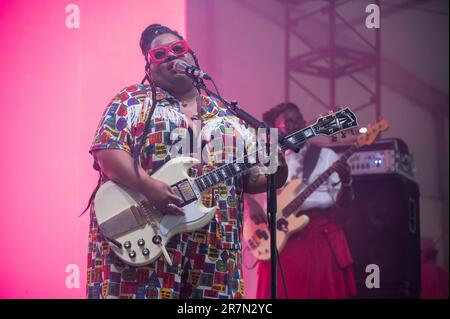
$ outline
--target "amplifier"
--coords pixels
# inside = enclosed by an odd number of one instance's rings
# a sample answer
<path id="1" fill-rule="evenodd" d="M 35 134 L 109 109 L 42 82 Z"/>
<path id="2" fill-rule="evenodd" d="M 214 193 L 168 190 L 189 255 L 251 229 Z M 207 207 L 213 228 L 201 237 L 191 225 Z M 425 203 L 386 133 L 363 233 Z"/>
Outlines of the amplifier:
<path id="1" fill-rule="evenodd" d="M 400 174 L 412 180 L 414 180 L 415 169 L 412 156 L 409 152 L 406 143 L 397 138 L 393 138 L 389 139 L 381 139 L 375 142 L 371 145 L 362 147 L 349 158 L 348 162 L 351 168 L 352 175 L 390 174 Z M 337 143 L 329 145 L 324 145 L 324 147 L 331 148 L 338 154 L 342 153 L 354 144 L 352 143 Z"/>
<path id="2" fill-rule="evenodd" d="M 421 284 L 420 225 L 420 191 L 417 183 L 399 174 L 368 174 L 353 177 L 353 185 L 355 198 L 350 207 L 337 209 L 342 219 L 343 226 L 354 262 L 353 267 L 354 275 L 357 288 L 357 298 L 420 298 Z M 379 270 L 379 288 L 368 288 L 366 281 L 369 275 L 367 265 L 377 265 Z"/>

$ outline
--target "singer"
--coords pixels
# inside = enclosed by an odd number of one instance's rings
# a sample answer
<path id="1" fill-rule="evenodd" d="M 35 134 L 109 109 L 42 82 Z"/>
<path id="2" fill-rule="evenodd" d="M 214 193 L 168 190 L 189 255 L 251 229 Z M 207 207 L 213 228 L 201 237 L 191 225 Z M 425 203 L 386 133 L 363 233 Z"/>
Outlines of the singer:
<path id="1" fill-rule="evenodd" d="M 128 86 L 119 92 L 111 101 L 104 112 L 94 138 L 90 151 L 94 159 L 94 167 L 100 172 L 99 185 L 109 179 L 145 195 L 164 214 L 184 214 L 179 206 L 181 200 L 166 183 L 155 179 L 150 176 L 174 156 L 174 149 L 177 139 L 173 140 L 173 133 L 181 134 L 196 131 L 198 125 L 201 129 L 202 152 L 215 161 L 204 162 L 192 171 L 193 176 L 208 171 L 221 164 L 213 150 L 211 135 L 213 131 L 222 134 L 223 139 L 232 139 L 236 146 L 251 134 L 244 123 L 235 117 L 215 99 L 203 96 L 193 85 L 191 76 L 207 79 L 206 74 L 201 71 L 195 54 L 184 39 L 176 32 L 163 25 L 152 24 L 143 31 L 140 42 L 140 47 L 145 59 L 145 76 L 141 84 Z M 218 206 L 215 216 L 208 225 L 201 229 L 173 237 L 167 246 L 167 250 L 173 262 L 171 267 L 162 255 L 156 262 L 140 267 L 131 267 L 120 260 L 109 247 L 107 240 L 99 230 L 91 195 L 90 206 L 90 222 L 87 285 L 87 298 L 241 298 L 245 294 L 242 275 L 241 234 L 243 211 L 243 193 L 260 193 L 266 190 L 266 178 L 257 167 L 245 174 L 222 183 L 202 194 L 202 203 L 209 207 Z M 281 187 L 287 179 L 287 168 L 284 158 L 280 154 L 276 180 L 277 187 Z M 155 105 L 153 114 L 149 113 Z"/>

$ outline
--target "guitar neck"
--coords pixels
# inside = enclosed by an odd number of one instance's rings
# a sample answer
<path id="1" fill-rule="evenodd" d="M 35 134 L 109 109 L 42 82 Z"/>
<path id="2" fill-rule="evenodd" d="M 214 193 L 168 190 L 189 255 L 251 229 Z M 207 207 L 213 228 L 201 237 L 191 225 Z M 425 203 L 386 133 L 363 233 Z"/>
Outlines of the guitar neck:
<path id="1" fill-rule="evenodd" d="M 312 125 L 300 130 L 295 132 L 285 137 L 285 139 L 289 140 L 292 143 L 297 146 L 303 144 L 307 140 L 317 135 L 317 134 L 314 130 L 314 125 Z M 284 144 L 282 145 L 281 146 L 281 150 L 284 151 L 288 148 L 284 145 Z"/>
<path id="2" fill-rule="evenodd" d="M 287 217 L 299 207 L 300 207 L 309 196 L 323 183 L 329 178 L 329 176 L 335 172 L 334 166 L 331 166 L 326 170 L 317 178 L 310 184 L 292 201 L 284 208 L 282 213 L 284 217 Z M 356 144 L 345 151 L 341 156 L 339 160 L 346 160 L 359 148 Z"/>
<path id="3" fill-rule="evenodd" d="M 259 164 L 258 155 L 257 157 L 258 151 L 244 156 L 230 163 L 221 166 L 208 172 L 208 173 L 194 179 L 194 181 L 198 188 L 202 192 L 216 186 L 222 182 L 244 173 L 252 167 Z M 313 128 L 314 124 L 287 136 L 286 137 L 290 142 L 296 145 L 300 145 L 308 139 L 317 135 Z M 286 150 L 283 144 L 280 149 Z"/>

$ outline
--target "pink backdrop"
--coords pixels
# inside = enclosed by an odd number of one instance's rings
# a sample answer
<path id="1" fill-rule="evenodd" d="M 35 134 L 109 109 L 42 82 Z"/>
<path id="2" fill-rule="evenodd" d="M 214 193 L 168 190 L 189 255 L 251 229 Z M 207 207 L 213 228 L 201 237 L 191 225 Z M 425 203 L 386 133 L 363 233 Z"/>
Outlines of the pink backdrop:
<path id="1" fill-rule="evenodd" d="M 141 81 L 143 74 L 143 59 L 138 46 L 140 33 L 148 25 L 156 22 L 168 25 L 186 35 L 199 57 L 202 68 L 214 77 L 224 98 L 238 100 L 240 105 L 256 116 L 284 99 L 284 42 L 280 1 L 236 0 L 0 0 L 0 123 L 3 128 L 3 149 L 0 158 L 0 197 L 3 210 L 0 216 L 0 242 L 2 246 L 0 265 L 0 298 L 84 298 L 88 226 L 88 214 L 78 218 L 96 182 L 96 176 L 88 150 L 96 127 L 105 107 L 114 94 L 127 85 Z M 448 189 L 448 171 L 440 168 L 440 162 L 448 163 L 448 149 L 435 142 L 444 139 L 443 145 L 448 145 L 448 103 L 441 103 L 447 108 L 446 118 L 430 111 L 440 96 L 448 98 L 448 15 L 436 15 L 413 8 L 382 17 L 382 113 L 393 125 L 384 137 L 399 137 L 407 142 L 414 155 L 421 192 L 421 233 L 434 239 L 442 238 L 439 244 L 441 263 L 448 269 Z M 291 99 L 301 106 L 306 118 L 312 119 L 322 112 L 304 92 L 291 85 Z M 72 3 L 78 5 L 80 12 L 80 29 L 66 28 L 66 6 Z M 359 95 L 345 81 L 339 88 L 339 105 L 354 104 Z M 301 30 L 318 42 L 327 40 L 319 19 Z M 67 288 L 66 283 L 68 264 L 79 268 L 79 288 Z M 256 270 L 245 268 L 246 297 L 254 297 Z M 350 10 L 341 9 L 345 17 L 355 11 L 364 15 L 363 4 L 372 1 L 349 1 Z M 373 112 L 363 110 L 357 114 L 362 124 L 373 121 Z M 327 85 L 308 78 L 301 79 L 326 94 Z M 444 2 L 430 1 L 440 11 Z M 444 122 L 443 133 L 438 130 L 437 120 Z M 346 45 L 352 43 L 344 35 L 341 40 Z M 253 263 L 246 252 L 246 266 Z M 373 81 L 371 77 L 365 74 L 364 80 Z M 419 135 L 416 127 L 422 128 Z"/>
<path id="2" fill-rule="evenodd" d="M 131 0 L 109 1 L 105 0 L 87 1 L 26 0 L 14 1 L 0 0 L 0 95 L 2 102 L 0 109 L 0 121 L 3 128 L 3 145 L 0 160 L 0 171 L 2 212 L 0 216 L 0 242 L 3 248 L 0 265 L 0 298 L 84 298 L 88 226 L 88 214 L 78 218 L 96 182 L 96 176 L 88 150 L 97 124 L 106 105 L 116 92 L 125 86 L 140 81 L 143 75 L 143 59 L 138 47 L 140 34 L 148 24 L 157 22 L 167 25 L 185 34 L 185 0 Z M 80 10 L 80 29 L 66 28 L 66 6 L 71 3 L 77 4 Z M 79 288 L 66 288 L 67 265 L 77 265 L 80 271 Z"/>

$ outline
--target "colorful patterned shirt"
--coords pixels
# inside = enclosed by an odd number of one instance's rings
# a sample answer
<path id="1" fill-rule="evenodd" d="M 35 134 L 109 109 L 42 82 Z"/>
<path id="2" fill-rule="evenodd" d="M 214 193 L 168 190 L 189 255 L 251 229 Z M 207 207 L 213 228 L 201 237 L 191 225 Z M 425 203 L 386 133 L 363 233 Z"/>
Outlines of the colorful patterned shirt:
<path id="1" fill-rule="evenodd" d="M 124 264 L 112 251 L 99 230 L 95 215 L 94 209 L 91 210 L 87 280 L 87 298 L 241 298 L 244 293 L 242 274 L 241 245 L 241 236 L 243 212 L 243 184 L 242 177 L 235 177 L 203 193 L 201 199 L 204 205 L 210 207 L 217 205 L 216 213 L 210 223 L 203 228 L 192 232 L 185 232 L 175 236 L 166 245 L 174 265 L 170 267 L 162 255 L 154 263 L 141 267 L 134 267 Z M 151 107 L 151 90 L 147 85 L 134 85 L 125 88 L 114 97 L 105 110 L 97 130 L 90 152 L 105 149 L 120 149 L 132 155 L 134 149 L 145 137 L 145 142 L 139 155 L 141 166 L 150 175 L 180 153 L 179 142 L 187 133 L 187 121 L 185 115 L 180 112 L 180 102 L 167 92 L 159 88 L 155 91 L 157 104 L 150 122 L 151 128 L 144 138 L 144 126 Z M 197 169 L 197 173 L 205 173 L 215 167 L 220 159 L 225 159 L 229 154 L 236 155 L 235 148 L 246 146 L 247 153 L 254 150 L 251 133 L 245 126 L 216 100 L 203 96 L 199 99 L 201 104 L 202 130 L 201 139 L 203 152 L 208 160 Z M 212 136 L 218 132 L 222 138 L 224 147 L 214 149 Z"/>
<path id="2" fill-rule="evenodd" d="M 90 152 L 103 149 L 121 149 L 131 154 L 135 146 L 141 142 L 145 122 L 151 107 L 151 91 L 148 86 L 134 85 L 121 90 L 110 103 L 103 115 L 96 133 Z M 141 165 L 148 174 L 152 174 L 173 157 L 178 155 L 182 150 L 179 141 L 187 135 L 187 121 L 185 115 L 180 112 L 181 103 L 167 92 L 157 87 L 156 100 L 157 104 L 150 124 L 151 128 L 140 154 Z M 246 147 L 246 151 L 251 152 L 254 148 L 250 134 L 243 122 L 236 118 L 217 100 L 202 96 L 201 100 L 202 122 L 202 153 L 206 154 L 209 160 L 199 171 L 205 173 L 213 168 L 228 156 L 236 155 L 235 149 Z M 202 197 L 203 204 L 208 207 L 218 206 L 215 216 L 206 228 L 207 243 L 223 249 L 241 249 L 242 214 L 243 202 L 241 201 L 243 186 L 241 177 L 235 177 L 204 193 Z M 212 141 L 213 134 L 223 134 L 223 149 L 213 148 Z"/>

